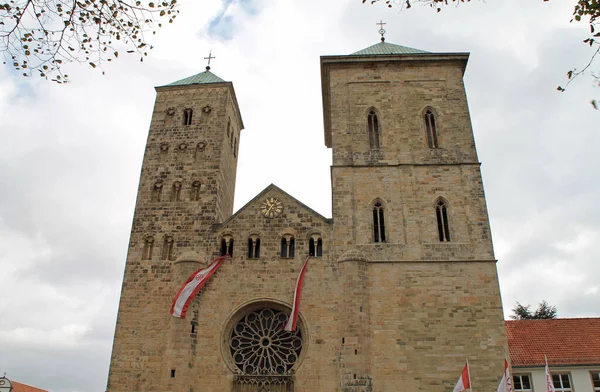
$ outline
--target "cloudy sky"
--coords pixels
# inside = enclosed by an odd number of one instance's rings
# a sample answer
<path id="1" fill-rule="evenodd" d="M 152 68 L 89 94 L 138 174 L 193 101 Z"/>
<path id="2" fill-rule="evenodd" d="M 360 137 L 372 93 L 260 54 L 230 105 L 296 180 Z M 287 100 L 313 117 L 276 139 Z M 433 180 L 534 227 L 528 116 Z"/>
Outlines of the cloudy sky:
<path id="1" fill-rule="evenodd" d="M 361 4 L 361 0 L 185 0 L 176 22 L 163 29 L 153 42 L 156 48 L 142 65 L 137 58 L 124 56 L 105 68 L 106 76 L 84 64 L 67 67 L 72 83 L 66 86 L 20 77 L 5 67 L 0 67 L 0 241 L 0 372 L 15 380 L 59 392 L 101 392 L 105 389 L 121 282 L 141 163 L 155 95 L 154 88 L 204 70 L 206 54 L 213 49 L 213 73 L 234 83 L 245 126 L 240 143 L 236 210 L 272 182 L 326 216 L 331 216 L 329 167 L 332 155 L 323 142 L 319 55 L 348 54 L 378 42 L 376 21 L 387 21 L 387 41 L 434 52 L 471 52 L 465 80 L 486 191 L 506 317 L 516 301 L 534 305 L 543 300 L 556 305 L 561 317 L 600 316 L 600 198 L 600 111 L 594 111 L 588 102 L 600 94 L 590 77 L 579 77 L 563 95 L 555 91 L 570 68 L 584 66 L 592 52 L 581 42 L 588 30 L 585 24 L 569 24 L 574 0 L 558 1 L 487 0 L 448 8 L 439 14 L 418 5 L 407 11 Z"/>

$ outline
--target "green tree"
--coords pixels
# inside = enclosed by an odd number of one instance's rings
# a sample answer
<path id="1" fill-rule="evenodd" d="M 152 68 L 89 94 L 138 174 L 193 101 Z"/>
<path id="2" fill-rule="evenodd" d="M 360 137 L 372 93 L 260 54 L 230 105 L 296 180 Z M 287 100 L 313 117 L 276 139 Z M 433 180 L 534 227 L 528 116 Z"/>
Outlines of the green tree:
<path id="1" fill-rule="evenodd" d="M 588 62 L 582 69 L 573 68 L 567 72 L 567 80 L 564 86 L 558 86 L 557 91 L 564 92 L 573 79 L 584 73 L 591 67 L 600 51 L 600 31 L 595 31 L 600 23 L 600 0 L 578 0 L 573 12 L 571 22 L 582 22 L 589 23 L 590 32 L 588 37 L 582 41 L 584 44 L 588 45 L 594 49 Z M 394 5 L 408 9 L 412 7 L 412 3 L 419 3 L 428 5 L 439 12 L 446 6 L 455 3 L 455 4 L 470 2 L 470 0 L 362 0 L 363 5 L 368 1 L 372 4 L 383 2 L 391 9 Z M 600 101 L 594 99 L 590 101 L 594 108 L 600 110 Z M 600 87 L 600 75 L 592 74 L 596 84 Z M 550 0 L 541 0 L 545 2 Z"/>
<path id="2" fill-rule="evenodd" d="M 103 64 L 119 57 L 120 47 L 128 53 L 139 54 L 141 62 L 151 47 L 146 38 L 147 34 L 156 32 L 156 28 L 162 26 L 162 21 L 173 22 L 177 12 L 177 0 L 152 1 L 146 0 L 73 0 L 69 1 L 55 0 L 4 0 L 0 0 L 0 50 L 4 57 L 4 63 L 23 73 L 24 76 L 38 75 L 60 83 L 68 81 L 68 76 L 61 71 L 61 66 L 70 62 L 85 62 L 94 68 L 102 68 Z"/>
<path id="3" fill-rule="evenodd" d="M 512 310 L 513 314 L 509 318 L 516 320 L 523 320 L 546 319 L 555 319 L 557 316 L 557 310 L 555 306 L 551 306 L 544 300 L 539 304 L 537 309 L 533 313 L 530 309 L 531 305 L 527 305 L 525 306 L 516 301 L 516 303 Z"/>

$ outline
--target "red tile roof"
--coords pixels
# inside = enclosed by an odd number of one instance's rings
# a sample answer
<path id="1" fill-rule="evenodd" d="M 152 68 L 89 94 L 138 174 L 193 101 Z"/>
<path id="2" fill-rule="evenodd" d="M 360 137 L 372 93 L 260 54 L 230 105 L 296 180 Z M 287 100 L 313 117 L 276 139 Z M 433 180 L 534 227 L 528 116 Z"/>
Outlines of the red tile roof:
<path id="1" fill-rule="evenodd" d="M 544 366 L 544 355 L 546 355 L 550 365 L 600 365 L 600 318 L 563 318 L 561 319 L 535 320 L 509 320 L 505 321 L 510 357 L 512 366 Z"/>
<path id="2" fill-rule="evenodd" d="M 14 381 L 11 380 L 12 386 L 13 387 L 12 392 L 47 392 L 49 391 L 45 390 L 34 387 Z"/>

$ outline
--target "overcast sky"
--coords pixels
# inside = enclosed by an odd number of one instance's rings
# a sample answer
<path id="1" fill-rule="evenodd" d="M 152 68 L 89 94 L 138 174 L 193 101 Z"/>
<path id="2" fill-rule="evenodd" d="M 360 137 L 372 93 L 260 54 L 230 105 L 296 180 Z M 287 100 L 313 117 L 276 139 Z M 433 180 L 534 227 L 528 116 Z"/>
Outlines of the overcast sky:
<path id="1" fill-rule="evenodd" d="M 58 392 L 101 392 L 105 390 L 121 282 L 143 153 L 155 97 L 154 88 L 202 71 L 210 49 L 214 56 L 212 72 L 234 84 L 245 126 L 240 142 L 235 208 L 239 208 L 272 182 L 325 216 L 331 216 L 330 151 L 324 146 L 320 86 L 319 55 L 348 54 L 379 42 L 377 20 L 387 21 L 387 42 L 438 52 L 471 52 L 465 82 L 486 192 L 506 318 L 515 302 L 535 305 L 544 299 L 557 306 L 559 317 L 600 316 L 600 197 L 600 111 L 594 111 L 588 101 L 600 94 L 589 75 L 577 79 L 564 94 L 555 91 L 569 69 L 584 66 L 592 52 L 580 41 L 587 36 L 587 24 L 569 24 L 574 0 L 487 0 L 448 8 L 439 13 L 417 5 L 408 11 L 361 4 L 361 0 L 251 0 L 243 1 L 181 1 L 181 15 L 156 36 L 154 49 L 144 63 L 126 55 L 105 68 L 106 76 L 86 65 L 72 65 L 66 69 L 73 83 L 65 86 L 21 77 L 4 66 L 0 68 L 0 316 L 0 372 L 15 380 Z"/>

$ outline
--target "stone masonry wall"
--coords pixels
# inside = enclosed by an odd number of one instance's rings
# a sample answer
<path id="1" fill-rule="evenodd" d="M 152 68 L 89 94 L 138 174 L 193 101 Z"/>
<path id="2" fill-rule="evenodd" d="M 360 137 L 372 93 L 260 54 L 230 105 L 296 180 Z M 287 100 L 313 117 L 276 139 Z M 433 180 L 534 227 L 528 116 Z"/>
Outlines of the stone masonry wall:
<path id="1" fill-rule="evenodd" d="M 231 358 L 229 341 L 234 320 L 249 307 L 266 305 L 289 312 L 297 276 L 307 254 L 310 236 L 321 236 L 324 255 L 310 259 L 301 300 L 300 325 L 304 340 L 302 352 L 294 370 L 294 391 L 385 392 L 407 391 L 440 392 L 452 390 L 467 357 L 472 367 L 472 380 L 478 390 L 496 389 L 507 351 L 499 289 L 485 199 L 462 79 L 463 62 L 457 61 L 395 61 L 331 65 L 329 72 L 333 158 L 332 175 L 333 219 L 324 218 L 272 184 L 232 216 L 239 136 L 242 126 L 232 87 L 230 83 L 159 88 L 144 160 L 123 284 L 107 392 L 198 392 L 202 391 L 233 392 L 235 377 L 241 375 Z M 219 255 L 221 238 L 234 239 L 233 253 L 193 301 L 185 319 L 176 319 L 168 314 L 175 293 L 191 273 Z M 377 199 L 383 202 L 386 220 L 386 243 L 373 243 L 372 202 Z M 428 106 L 435 110 L 441 148 L 428 148 L 421 115 Z M 447 201 L 451 242 L 439 242 L 434 204 L 440 197 Z M 370 107 L 376 108 L 381 124 L 381 149 L 369 150 L 366 116 Z M 269 219 L 261 213 L 263 200 L 276 197 L 283 204 L 281 215 Z M 250 236 L 261 239 L 260 259 L 247 258 L 247 241 Z M 294 236 L 295 257 L 281 257 L 281 237 Z M 173 254 L 165 258 L 162 246 L 166 237 L 174 238 Z M 191 107 L 195 114 L 191 125 L 183 125 L 183 110 Z M 174 183 L 182 183 L 179 201 L 171 199 Z M 152 257 L 146 259 L 149 236 L 154 239 Z M 192 196 L 195 181 L 201 182 L 197 200 Z M 156 184 L 162 184 L 161 200 L 156 200 Z"/>

